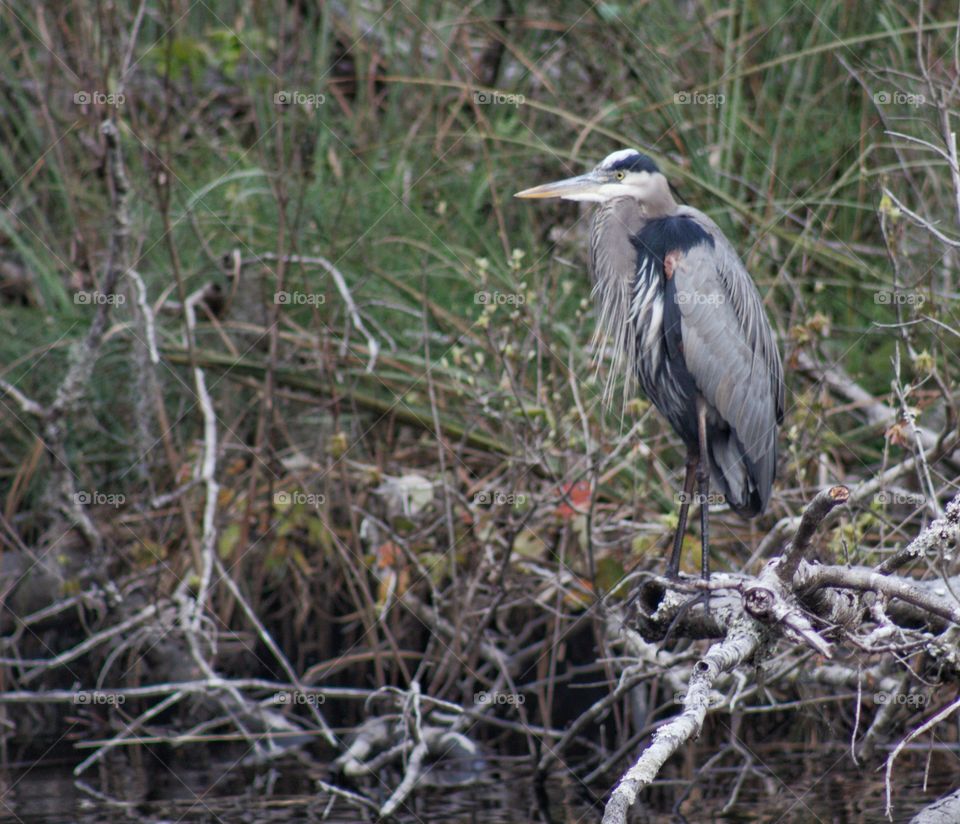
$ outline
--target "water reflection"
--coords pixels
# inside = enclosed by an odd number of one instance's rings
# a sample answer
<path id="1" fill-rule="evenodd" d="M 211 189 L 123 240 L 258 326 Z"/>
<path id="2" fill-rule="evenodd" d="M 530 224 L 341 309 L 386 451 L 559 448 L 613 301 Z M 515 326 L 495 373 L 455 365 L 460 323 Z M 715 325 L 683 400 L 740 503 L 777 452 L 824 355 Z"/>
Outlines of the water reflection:
<path id="1" fill-rule="evenodd" d="M 161 756 L 151 751 L 131 751 L 75 781 L 71 763 L 59 758 L 33 766 L 21 764 L 0 772 L 0 822 L 77 822 L 84 824 L 123 822 L 218 822 L 264 824 L 271 822 L 320 821 L 356 824 L 375 820 L 373 814 L 316 789 L 315 779 L 331 780 L 321 765 L 290 759 L 269 769 L 253 771 L 236 767 L 245 753 L 231 753 L 231 757 L 200 757 L 194 749 Z M 840 748 L 829 747 L 816 754 L 773 748 L 762 754 L 743 777 L 736 803 L 724 813 L 743 765 L 724 760 L 696 783 L 666 779 L 647 791 L 637 809 L 636 822 L 797 822 L 885 822 L 882 772 L 854 769 Z M 536 791 L 526 771 L 527 759 L 494 759 L 483 784 L 464 788 L 429 787 L 417 793 L 394 820 L 406 824 L 512 824 L 550 820 L 564 824 L 599 822 L 603 800 L 593 797 L 573 775 L 557 775 L 545 786 L 546 814 L 538 804 Z M 960 785 L 960 760 L 954 752 L 940 749 L 929 753 L 908 753 L 898 760 L 894 822 L 907 821 L 921 808 Z M 390 786 L 373 781 L 362 790 L 379 804 L 389 796 Z M 671 811 L 681 798 L 680 816 Z"/>

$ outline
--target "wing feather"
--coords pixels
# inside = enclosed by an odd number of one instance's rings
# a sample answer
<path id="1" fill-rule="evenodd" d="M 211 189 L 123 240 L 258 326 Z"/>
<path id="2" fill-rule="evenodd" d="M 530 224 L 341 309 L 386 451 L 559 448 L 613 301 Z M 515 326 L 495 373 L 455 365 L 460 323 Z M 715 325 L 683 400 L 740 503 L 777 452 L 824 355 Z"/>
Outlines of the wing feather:
<path id="1" fill-rule="evenodd" d="M 700 393 L 711 407 L 711 456 L 716 474 L 723 480 L 729 502 L 736 509 L 752 514 L 765 510 L 776 469 L 776 447 L 777 425 L 782 422 L 784 407 L 783 369 L 775 339 L 753 280 L 716 224 L 703 214 L 685 207 L 684 211 L 714 238 L 714 244 L 697 244 L 681 257 L 674 271 L 677 306 L 679 310 L 684 361 Z"/>

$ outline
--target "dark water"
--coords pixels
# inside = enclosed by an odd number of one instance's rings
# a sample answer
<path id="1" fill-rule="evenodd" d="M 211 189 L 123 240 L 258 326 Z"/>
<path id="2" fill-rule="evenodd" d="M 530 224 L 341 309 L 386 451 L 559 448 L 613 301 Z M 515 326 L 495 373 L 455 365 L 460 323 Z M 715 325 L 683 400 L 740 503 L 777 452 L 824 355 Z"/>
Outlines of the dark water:
<path id="1" fill-rule="evenodd" d="M 161 757 L 142 751 L 136 757 L 91 770 L 76 782 L 66 760 L 16 766 L 0 772 L 0 822 L 79 822 L 83 824 L 127 822 L 247 822 L 257 824 L 272 822 L 323 821 L 353 824 L 375 820 L 372 815 L 316 790 L 316 778 L 330 779 L 323 768 L 290 759 L 271 768 L 236 768 L 237 758 L 199 761 L 189 754 Z M 723 758 L 692 787 L 687 781 L 662 781 L 644 793 L 637 807 L 637 822 L 827 822 L 885 822 L 883 771 L 857 770 L 837 747 L 818 753 L 785 753 L 772 746 L 767 753 L 753 753 L 754 762 L 743 778 L 737 801 L 727 813 L 722 812 L 744 764 L 740 757 Z M 545 821 L 524 760 L 494 760 L 479 787 L 420 790 L 395 820 L 412 824 L 504 824 Z M 905 822 L 926 805 L 960 785 L 960 759 L 954 750 L 940 749 L 931 754 L 915 752 L 900 756 L 895 783 L 894 822 Z M 601 820 L 602 800 L 593 798 L 574 776 L 552 778 L 545 790 L 550 818 L 564 824 L 584 824 Z M 361 789 L 381 804 L 390 791 L 375 780 Z M 679 818 L 670 811 L 682 796 Z M 928 771 L 927 788 L 923 787 L 924 771 Z"/>

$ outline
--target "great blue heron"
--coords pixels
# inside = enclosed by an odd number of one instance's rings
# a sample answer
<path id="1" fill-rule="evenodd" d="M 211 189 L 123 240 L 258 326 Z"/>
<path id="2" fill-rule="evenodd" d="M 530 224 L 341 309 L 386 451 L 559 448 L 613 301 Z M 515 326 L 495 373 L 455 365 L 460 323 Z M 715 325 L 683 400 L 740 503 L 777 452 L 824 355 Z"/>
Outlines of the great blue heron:
<path id="1" fill-rule="evenodd" d="M 776 429 L 782 421 L 784 402 L 783 369 L 774 336 L 755 285 L 729 241 L 714 222 L 701 211 L 676 203 L 669 183 L 652 159 L 632 148 L 612 153 L 587 174 L 517 192 L 519 198 L 558 198 L 599 203 L 594 215 L 590 244 L 590 259 L 599 311 L 598 333 L 611 339 L 614 373 L 625 366 L 628 376 L 635 374 L 643 391 L 687 445 L 686 469 L 678 525 L 666 574 L 677 577 L 690 500 L 696 478 L 701 517 L 702 576 L 709 579 L 709 493 L 711 477 L 733 510 L 747 518 L 764 512 L 769 500 L 776 468 Z"/>

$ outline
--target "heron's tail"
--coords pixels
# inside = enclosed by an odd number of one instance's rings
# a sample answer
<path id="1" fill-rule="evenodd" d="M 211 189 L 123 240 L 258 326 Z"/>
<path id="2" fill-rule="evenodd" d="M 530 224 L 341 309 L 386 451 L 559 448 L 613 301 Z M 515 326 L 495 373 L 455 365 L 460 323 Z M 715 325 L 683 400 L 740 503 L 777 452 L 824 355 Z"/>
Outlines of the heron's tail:
<path id="1" fill-rule="evenodd" d="M 708 435 L 711 469 L 711 485 L 722 493 L 732 509 L 743 517 L 748 518 L 761 514 L 766 508 L 771 493 L 773 474 L 766 465 L 768 460 L 775 467 L 775 456 L 769 456 L 759 465 L 750 459 L 735 432 L 727 427 L 715 427 Z"/>

